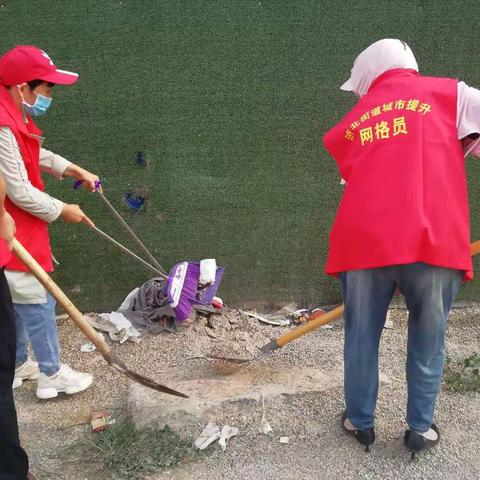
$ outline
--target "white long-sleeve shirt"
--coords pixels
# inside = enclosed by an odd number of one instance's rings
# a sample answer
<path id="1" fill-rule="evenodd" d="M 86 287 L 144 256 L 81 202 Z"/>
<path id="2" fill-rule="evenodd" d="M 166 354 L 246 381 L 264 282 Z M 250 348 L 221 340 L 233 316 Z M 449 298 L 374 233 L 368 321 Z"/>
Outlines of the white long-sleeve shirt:
<path id="1" fill-rule="evenodd" d="M 4 175 L 6 186 L 6 193 L 10 200 L 20 208 L 49 223 L 57 219 L 62 211 L 63 203 L 32 185 L 30 181 L 15 137 L 9 127 L 0 127 L 0 172 Z M 45 303 L 47 298 L 46 290 L 31 273 L 7 270 L 5 272 L 14 303 L 23 304 L 32 304 Z M 60 180 L 65 170 L 71 163 L 62 157 L 42 148 L 40 148 L 40 167 L 42 172 L 50 174 Z"/>
<path id="2" fill-rule="evenodd" d="M 20 208 L 45 221 L 51 223 L 59 217 L 63 207 L 63 202 L 34 187 L 30 181 L 20 152 L 18 144 L 10 128 L 6 127 L 0 127 L 0 171 L 4 176 L 6 184 L 6 194 L 11 201 Z M 71 163 L 62 157 L 42 148 L 40 150 L 40 165 L 41 171 L 53 175 L 56 179 L 61 179 L 65 170 Z"/>
<path id="3" fill-rule="evenodd" d="M 463 82 L 459 82 L 458 85 L 457 110 L 457 131 L 459 140 L 465 139 L 464 142 L 464 150 L 466 150 L 473 140 L 466 138 L 470 135 L 480 134 L 480 90 L 468 86 Z M 480 158 L 480 142 L 478 142 L 470 153 L 473 156 Z"/>

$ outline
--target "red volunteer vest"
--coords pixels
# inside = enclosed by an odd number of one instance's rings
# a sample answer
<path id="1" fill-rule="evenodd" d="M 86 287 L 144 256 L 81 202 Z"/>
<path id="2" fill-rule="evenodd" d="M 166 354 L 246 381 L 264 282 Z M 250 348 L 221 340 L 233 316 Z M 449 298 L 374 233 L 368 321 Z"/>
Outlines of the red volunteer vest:
<path id="1" fill-rule="evenodd" d="M 42 132 L 38 129 L 30 117 L 26 125 L 22 115 L 15 105 L 7 89 L 0 85 L 0 126 L 9 127 L 13 133 L 17 141 L 21 155 L 23 159 L 29 179 L 33 186 L 43 191 L 44 185 L 41 176 L 39 161 L 40 144 L 39 139 L 31 135 L 41 136 Z M 12 216 L 16 225 L 16 237 L 44 269 L 48 272 L 53 271 L 53 267 L 51 253 L 47 223 L 18 207 L 6 198 L 5 207 Z M 7 270 L 28 271 L 27 267 L 14 255 L 6 265 Z"/>
<path id="2" fill-rule="evenodd" d="M 1 239 L 0 240 L 0 268 L 3 268 L 9 261 L 11 257 L 11 254 L 5 242 Z"/>
<path id="3" fill-rule="evenodd" d="M 470 240 L 469 209 L 465 165 L 461 143 L 457 137 L 456 117 L 457 107 L 457 81 L 452 79 L 422 77 L 415 70 L 395 69 L 380 76 L 373 82 L 368 92 L 348 114 L 324 136 L 325 146 L 336 161 L 342 176 L 347 182 L 330 235 L 330 246 L 326 268 L 326 272 L 333 275 L 345 271 L 419 262 L 465 271 L 465 280 L 473 279 Z"/>

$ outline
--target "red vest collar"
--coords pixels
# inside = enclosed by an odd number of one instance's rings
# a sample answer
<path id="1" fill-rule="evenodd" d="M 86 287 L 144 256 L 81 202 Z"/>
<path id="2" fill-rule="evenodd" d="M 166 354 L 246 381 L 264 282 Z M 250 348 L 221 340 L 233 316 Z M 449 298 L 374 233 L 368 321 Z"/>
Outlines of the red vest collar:
<path id="1" fill-rule="evenodd" d="M 31 118 L 27 114 L 28 127 L 21 112 L 14 103 L 12 98 L 9 92 L 5 86 L 0 85 L 0 102 L 4 107 L 11 119 L 15 124 L 18 130 L 23 134 L 27 136 L 33 134 L 38 136 L 42 136 L 42 132 L 35 124 Z"/>
<path id="2" fill-rule="evenodd" d="M 419 72 L 413 69 L 397 68 L 383 73 L 376 78 L 371 84 L 367 93 L 368 93 L 380 82 L 390 77 L 399 75 L 406 76 L 420 76 Z"/>

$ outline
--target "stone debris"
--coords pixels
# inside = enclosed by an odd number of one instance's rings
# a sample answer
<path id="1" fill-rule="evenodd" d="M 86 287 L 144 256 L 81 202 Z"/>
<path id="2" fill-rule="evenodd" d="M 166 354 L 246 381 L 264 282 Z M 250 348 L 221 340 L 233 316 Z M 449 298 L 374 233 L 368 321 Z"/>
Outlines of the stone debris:
<path id="1" fill-rule="evenodd" d="M 96 350 L 95 344 L 94 346 L 92 342 L 87 342 L 81 346 L 80 351 L 84 353 L 90 353 Z"/>
<path id="2" fill-rule="evenodd" d="M 268 421 L 267 421 L 263 419 L 262 422 L 262 430 L 264 434 L 267 434 L 273 431 L 273 429 Z"/>

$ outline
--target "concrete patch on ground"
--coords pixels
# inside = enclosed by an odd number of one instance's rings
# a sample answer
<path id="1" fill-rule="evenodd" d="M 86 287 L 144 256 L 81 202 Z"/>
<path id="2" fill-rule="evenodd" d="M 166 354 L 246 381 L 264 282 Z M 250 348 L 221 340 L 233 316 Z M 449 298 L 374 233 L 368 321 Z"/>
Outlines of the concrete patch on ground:
<path id="1" fill-rule="evenodd" d="M 245 403 L 257 403 L 266 400 L 282 402 L 282 397 L 309 393 L 322 392 L 341 385 L 343 379 L 334 377 L 318 369 L 310 368 L 294 368 L 286 370 L 276 369 L 269 365 L 260 364 L 244 367 L 223 366 L 202 371 L 196 370 L 197 378 L 187 379 L 175 385 L 176 389 L 189 395 L 190 399 L 185 399 L 159 394 L 136 384 L 131 385 L 128 398 L 128 407 L 136 425 L 140 427 L 156 423 L 161 426 L 167 424 L 172 427 L 183 427 L 199 421 L 206 422 L 212 420 L 221 421 L 224 417 L 236 414 L 245 408 Z"/>

